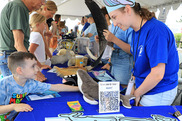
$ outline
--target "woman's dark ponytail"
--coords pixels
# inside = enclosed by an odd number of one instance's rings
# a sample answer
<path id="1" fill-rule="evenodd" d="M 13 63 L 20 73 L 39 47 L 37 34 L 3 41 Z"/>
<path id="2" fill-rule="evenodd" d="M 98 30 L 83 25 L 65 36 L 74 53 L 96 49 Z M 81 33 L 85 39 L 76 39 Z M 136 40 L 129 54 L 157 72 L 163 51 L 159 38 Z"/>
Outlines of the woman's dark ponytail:
<path id="1" fill-rule="evenodd" d="M 154 12 L 150 12 L 149 10 L 145 8 L 141 8 L 140 4 L 135 2 L 135 6 L 133 8 L 136 14 L 140 15 L 143 19 L 150 20 L 152 17 L 156 18 L 156 17 Z"/>

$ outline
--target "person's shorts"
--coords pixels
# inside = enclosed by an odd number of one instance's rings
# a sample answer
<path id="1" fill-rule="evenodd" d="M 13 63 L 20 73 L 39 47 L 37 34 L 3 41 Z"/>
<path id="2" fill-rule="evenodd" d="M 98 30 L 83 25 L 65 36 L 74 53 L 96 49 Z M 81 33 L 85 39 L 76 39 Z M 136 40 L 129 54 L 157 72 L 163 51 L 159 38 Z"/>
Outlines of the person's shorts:
<path id="1" fill-rule="evenodd" d="M 160 93 L 152 95 L 143 95 L 140 101 L 140 104 L 143 106 L 156 106 L 167 105 L 171 105 L 173 102 L 176 96 L 177 92 L 177 87 L 175 87 L 175 88 L 168 91 L 167 91 Z"/>
<path id="2" fill-rule="evenodd" d="M 111 74 L 116 80 L 120 82 L 120 84 L 125 85 L 127 85 L 129 81 L 129 80 L 131 77 L 131 72 L 133 61 L 133 59 L 131 55 L 125 53 L 120 49 L 118 50 L 114 50 L 112 53 L 111 60 L 112 66 L 111 70 Z"/>

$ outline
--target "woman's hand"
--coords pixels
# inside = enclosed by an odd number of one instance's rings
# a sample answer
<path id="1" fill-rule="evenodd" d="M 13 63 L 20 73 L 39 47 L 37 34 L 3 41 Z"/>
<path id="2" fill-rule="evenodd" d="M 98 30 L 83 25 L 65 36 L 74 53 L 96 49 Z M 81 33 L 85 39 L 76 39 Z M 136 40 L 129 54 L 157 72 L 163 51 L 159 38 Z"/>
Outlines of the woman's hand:
<path id="1" fill-rule="evenodd" d="M 116 36 L 110 32 L 111 31 L 105 30 L 103 32 L 103 36 L 104 35 L 106 40 L 110 42 L 113 42 L 114 39 L 112 39 Z"/>
<path id="2" fill-rule="evenodd" d="M 135 98 L 135 106 L 139 106 L 140 105 L 139 100 L 140 102 L 140 97 L 136 97 L 134 94 Z"/>
<path id="3" fill-rule="evenodd" d="M 141 104 L 139 102 L 141 98 L 140 97 L 137 93 L 137 90 L 134 91 L 135 101 L 135 106 L 139 106 Z"/>

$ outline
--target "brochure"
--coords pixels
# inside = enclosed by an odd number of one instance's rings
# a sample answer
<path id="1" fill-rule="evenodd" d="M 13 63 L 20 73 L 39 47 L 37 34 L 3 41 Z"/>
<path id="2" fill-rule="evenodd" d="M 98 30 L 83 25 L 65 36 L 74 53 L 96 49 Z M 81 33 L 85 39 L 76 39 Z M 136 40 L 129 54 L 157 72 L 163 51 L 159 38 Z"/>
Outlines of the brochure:
<path id="1" fill-rule="evenodd" d="M 26 96 L 27 100 L 30 101 L 38 100 L 51 98 L 60 97 L 60 95 L 55 91 L 46 91 L 42 93 L 32 93 Z"/>

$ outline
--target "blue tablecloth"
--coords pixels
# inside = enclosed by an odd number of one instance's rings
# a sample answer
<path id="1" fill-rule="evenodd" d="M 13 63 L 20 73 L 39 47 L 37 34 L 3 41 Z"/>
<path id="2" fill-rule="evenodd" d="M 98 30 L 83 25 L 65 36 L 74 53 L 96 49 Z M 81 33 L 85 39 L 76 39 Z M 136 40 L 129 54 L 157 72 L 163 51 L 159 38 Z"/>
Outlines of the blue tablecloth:
<path id="1" fill-rule="evenodd" d="M 67 101 L 74 101 L 79 100 L 79 101 L 82 106 L 84 110 L 84 112 L 83 110 L 84 115 L 104 115 L 98 113 L 99 106 L 97 105 L 91 105 L 85 102 L 82 97 L 82 94 L 78 93 L 69 92 L 67 93 L 60 93 L 61 95 L 61 97 L 50 99 L 35 101 L 26 102 L 32 107 L 33 107 L 33 111 L 31 112 L 22 112 L 16 117 L 15 121 L 44 121 L 45 119 L 45 117 L 56 117 L 59 115 L 57 114 L 71 113 L 71 111 L 68 106 L 67 103 Z M 151 107 L 132 107 L 132 109 L 127 109 L 122 106 L 120 108 L 120 112 L 118 113 L 110 113 L 113 114 L 123 114 L 124 116 L 131 117 L 132 117 L 151 118 L 151 114 L 156 114 L 174 118 L 173 116 L 168 113 L 173 113 L 175 112 L 172 106 L 161 106 L 155 107 L 157 106 Z M 178 111 L 182 111 L 182 106 L 177 106 Z"/>
<path id="2" fill-rule="evenodd" d="M 83 100 L 83 95 L 79 92 L 60 92 L 58 93 L 62 96 L 60 97 L 56 97 L 56 98 L 33 101 L 28 101 L 26 100 L 22 101 L 30 105 L 33 109 L 33 111 L 29 112 L 20 112 L 16 118 L 15 121 L 44 121 L 45 119 L 45 117 L 57 117 L 59 113 L 60 114 L 67 113 L 71 113 L 71 111 L 67 104 L 68 101 L 79 101 L 84 110 L 84 112 L 83 110 L 84 115 L 104 115 L 98 113 L 99 107 L 98 105 L 91 105 L 87 103 Z M 159 114 L 168 117 L 170 117 L 175 118 L 171 115 L 167 113 L 171 112 L 169 113 L 173 113 L 176 111 L 171 107 L 173 106 L 169 106 L 149 107 L 132 107 L 132 109 L 128 109 L 124 108 L 121 104 L 120 111 L 121 112 L 115 113 L 110 113 L 113 114 L 123 114 L 126 116 L 130 117 L 134 117 L 151 118 L 151 114 Z M 61 78 L 54 73 L 47 73 L 48 70 L 43 70 L 42 73 L 45 74 L 46 78 L 47 78 L 46 83 L 56 84 L 58 83 L 62 83 L 62 78 Z M 182 106 L 177 106 L 177 109 L 182 112 Z M 99 65 L 95 70 L 100 70 L 100 67 L 103 65 Z M 65 66 L 63 65 L 57 65 L 60 66 Z M 90 74 L 92 73 L 88 73 L 92 76 L 94 76 Z M 90 90 L 93 91 L 95 90 Z"/>

